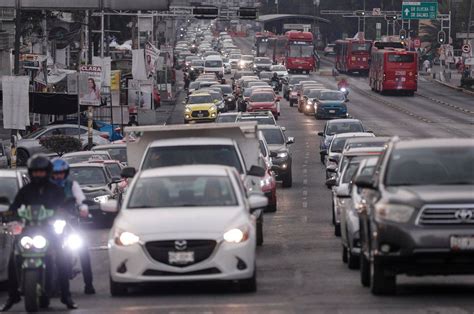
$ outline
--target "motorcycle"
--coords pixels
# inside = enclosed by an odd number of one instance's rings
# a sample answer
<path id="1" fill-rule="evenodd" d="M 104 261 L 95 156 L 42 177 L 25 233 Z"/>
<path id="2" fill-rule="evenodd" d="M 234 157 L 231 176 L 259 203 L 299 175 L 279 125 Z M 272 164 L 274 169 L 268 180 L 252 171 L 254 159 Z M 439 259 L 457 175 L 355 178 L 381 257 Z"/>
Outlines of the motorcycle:
<path id="1" fill-rule="evenodd" d="M 280 86 L 281 86 L 280 82 L 272 80 L 271 83 L 273 90 L 278 94 L 280 90 Z"/>
<path id="2" fill-rule="evenodd" d="M 342 87 L 338 89 L 340 90 L 339 91 L 343 92 L 346 98 L 348 98 L 349 93 L 349 89 L 346 87 Z"/>
<path id="3" fill-rule="evenodd" d="M 55 295 L 58 289 L 56 286 L 58 273 L 55 261 L 55 250 L 52 248 L 75 251 L 82 247 L 82 240 L 68 225 L 65 218 L 58 215 L 56 215 L 56 211 L 47 209 L 43 206 L 23 206 L 18 210 L 18 214 L 22 221 L 22 225 L 19 225 L 15 234 L 20 234 L 20 238 L 15 248 L 15 259 L 21 262 L 19 271 L 20 285 L 24 296 L 25 310 L 28 312 L 36 312 L 41 308 L 45 308 L 49 306 L 50 298 Z M 72 255 L 65 254 L 66 263 L 72 264 L 70 259 Z"/>

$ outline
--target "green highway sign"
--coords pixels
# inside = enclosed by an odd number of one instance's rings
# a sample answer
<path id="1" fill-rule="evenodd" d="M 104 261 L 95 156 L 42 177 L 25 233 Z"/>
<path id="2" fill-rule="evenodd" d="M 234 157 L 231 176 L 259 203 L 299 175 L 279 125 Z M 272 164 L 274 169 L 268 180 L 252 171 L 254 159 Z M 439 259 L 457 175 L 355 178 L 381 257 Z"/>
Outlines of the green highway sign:
<path id="1" fill-rule="evenodd" d="M 436 19 L 438 10 L 438 2 L 402 2 L 402 19 Z"/>

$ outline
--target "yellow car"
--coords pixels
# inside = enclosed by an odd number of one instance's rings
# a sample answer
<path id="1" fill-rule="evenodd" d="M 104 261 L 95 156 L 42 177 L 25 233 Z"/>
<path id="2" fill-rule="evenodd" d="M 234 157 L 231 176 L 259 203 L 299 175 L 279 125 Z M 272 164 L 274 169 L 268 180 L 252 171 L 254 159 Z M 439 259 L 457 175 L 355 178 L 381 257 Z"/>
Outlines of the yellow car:
<path id="1" fill-rule="evenodd" d="M 197 92 L 190 95 L 188 100 L 185 106 L 184 115 L 184 123 L 195 122 L 203 122 L 207 121 L 210 122 L 214 122 L 217 116 L 218 111 L 217 107 L 214 102 L 213 99 L 209 93 L 201 93 Z"/>

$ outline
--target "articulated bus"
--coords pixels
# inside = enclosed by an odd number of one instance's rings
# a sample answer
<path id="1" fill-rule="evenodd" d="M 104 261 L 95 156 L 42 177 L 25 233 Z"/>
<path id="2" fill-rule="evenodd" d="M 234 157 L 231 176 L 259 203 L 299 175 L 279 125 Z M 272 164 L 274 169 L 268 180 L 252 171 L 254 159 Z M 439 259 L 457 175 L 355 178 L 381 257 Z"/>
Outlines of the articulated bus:
<path id="1" fill-rule="evenodd" d="M 285 59 L 286 49 L 288 41 L 287 37 L 283 35 L 277 35 L 269 37 L 268 42 L 268 47 L 267 54 L 266 56 L 270 58 L 272 60 L 277 63 L 283 63 Z"/>
<path id="2" fill-rule="evenodd" d="M 350 39 L 344 40 L 337 40 L 335 44 L 335 49 L 336 55 L 335 66 L 338 71 L 342 73 L 351 73 L 356 72 L 367 75 L 369 71 L 369 64 L 370 54 L 372 42 L 368 40 Z"/>
<path id="3" fill-rule="evenodd" d="M 271 36 L 273 36 L 273 33 L 265 31 L 266 32 L 257 32 L 255 35 L 255 44 L 256 56 L 259 57 L 265 57 L 267 54 L 269 49 L 268 46 L 268 41 Z"/>
<path id="4" fill-rule="evenodd" d="M 395 92 L 399 92 L 404 94 L 413 95 L 417 89 L 418 71 L 418 62 L 417 53 L 404 50 L 405 49 L 388 48 L 375 50 L 372 54 L 371 59 L 369 78 L 369 83 L 372 90 L 382 93 L 389 91 Z"/>
<path id="5" fill-rule="evenodd" d="M 285 62 L 286 67 L 289 72 L 297 72 L 301 73 L 304 72 L 308 73 L 314 69 L 315 67 L 314 51 L 313 36 L 312 32 L 296 31 L 288 31 L 285 35 L 287 39 Z"/>

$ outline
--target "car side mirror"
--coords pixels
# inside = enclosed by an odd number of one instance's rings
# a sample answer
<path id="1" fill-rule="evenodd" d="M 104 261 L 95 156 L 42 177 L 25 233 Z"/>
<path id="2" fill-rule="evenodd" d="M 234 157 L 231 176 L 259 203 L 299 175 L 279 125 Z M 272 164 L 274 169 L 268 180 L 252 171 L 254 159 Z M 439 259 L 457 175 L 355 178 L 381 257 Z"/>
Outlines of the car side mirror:
<path id="1" fill-rule="evenodd" d="M 248 199 L 250 208 L 250 212 L 252 213 L 257 210 L 265 208 L 268 204 L 268 198 L 262 195 L 258 194 L 253 194 L 248 197 Z"/>
<path id="2" fill-rule="evenodd" d="M 321 131 L 321 132 L 316 133 L 319 135 L 317 136 L 324 136 L 324 132 Z"/>
<path id="3" fill-rule="evenodd" d="M 112 176 L 111 183 L 117 184 L 115 183 L 118 183 L 122 181 L 122 178 L 117 176 L 113 177 Z"/>
<path id="4" fill-rule="evenodd" d="M 272 158 L 278 157 L 276 156 L 278 155 L 277 152 L 272 151 L 273 152 L 270 152 L 269 156 Z"/>
<path id="5" fill-rule="evenodd" d="M 293 137 L 289 137 L 286 143 L 288 144 L 292 144 L 295 143 L 295 138 Z"/>
<path id="6" fill-rule="evenodd" d="M 335 176 L 331 177 L 326 180 L 326 185 L 329 189 L 336 185 L 336 182 L 337 180 Z"/>
<path id="7" fill-rule="evenodd" d="M 108 200 L 107 202 L 103 203 L 100 204 L 101 211 L 109 213 L 117 213 L 118 211 L 118 204 L 117 200 Z"/>
<path id="8" fill-rule="evenodd" d="M 277 96 L 277 100 L 279 101 L 283 98 L 281 96 Z M 277 92 L 277 94 L 278 94 L 278 93 Z"/>
<path id="9" fill-rule="evenodd" d="M 357 176 L 354 181 L 354 183 L 357 187 L 362 188 L 374 189 L 375 187 L 374 183 L 371 177 L 367 176 Z"/>
<path id="10" fill-rule="evenodd" d="M 264 177 L 266 172 L 264 168 L 259 166 L 253 165 L 250 169 L 247 174 L 250 176 Z"/>
<path id="11" fill-rule="evenodd" d="M 331 165 L 327 167 L 326 170 L 328 172 L 333 173 L 337 172 L 338 167 L 335 165 Z"/>
<path id="12" fill-rule="evenodd" d="M 347 184 L 342 184 L 336 188 L 336 193 L 337 197 L 344 198 L 349 198 L 350 196 L 349 185 Z"/>
<path id="13" fill-rule="evenodd" d="M 136 169 L 133 167 L 125 167 L 122 169 L 121 176 L 121 177 L 126 178 L 132 178 L 134 177 L 136 173 Z"/>
<path id="14" fill-rule="evenodd" d="M 349 99 L 347 98 L 346 97 L 345 102 L 349 102 Z"/>
<path id="15" fill-rule="evenodd" d="M 281 127 L 282 131 L 286 132 L 285 131 L 287 130 L 286 127 Z"/>

